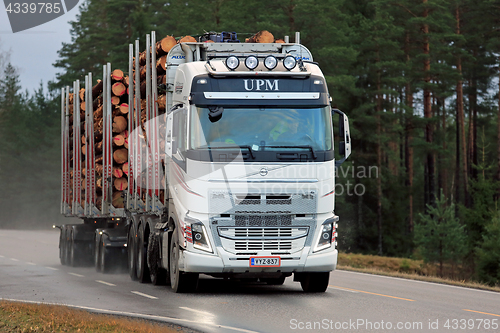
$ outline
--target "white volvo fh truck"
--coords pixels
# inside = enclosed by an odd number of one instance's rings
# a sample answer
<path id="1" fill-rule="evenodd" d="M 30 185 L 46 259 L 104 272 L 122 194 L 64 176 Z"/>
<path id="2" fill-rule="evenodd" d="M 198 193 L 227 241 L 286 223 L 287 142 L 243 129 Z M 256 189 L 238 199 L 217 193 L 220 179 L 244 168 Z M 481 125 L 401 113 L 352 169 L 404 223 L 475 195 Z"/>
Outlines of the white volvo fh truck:
<path id="1" fill-rule="evenodd" d="M 147 56 L 148 67 L 147 118 L 142 120 L 139 112 L 129 112 L 129 186 L 126 192 L 124 208 L 116 209 L 111 204 L 111 194 L 104 198 L 100 209 L 96 209 L 91 195 L 80 214 L 66 211 L 66 215 L 82 217 L 84 224 L 61 226 L 61 256 L 75 255 L 75 244 L 83 244 L 77 252 L 83 255 L 86 244 L 95 257 L 96 268 L 105 270 L 114 256 L 126 253 L 129 273 L 133 279 L 157 284 L 168 283 L 176 292 L 195 291 L 200 274 L 232 279 L 251 279 L 278 285 L 292 274 L 306 292 L 323 292 L 327 288 L 330 274 L 336 267 L 338 254 L 336 240 L 339 217 L 334 212 L 335 184 L 335 170 L 351 153 L 348 117 L 343 112 L 332 108 L 325 78 L 308 49 L 299 43 L 299 34 L 293 43 L 238 43 L 235 34 L 206 34 L 199 42 L 181 43 L 171 49 L 167 56 L 165 81 L 157 87 L 154 53 Z M 130 104 L 141 110 L 139 85 L 130 80 L 129 93 Z M 158 113 L 158 91 L 166 93 L 166 113 Z M 131 47 L 129 71 L 139 67 L 137 43 L 135 59 Z M 338 115 L 339 121 L 335 131 L 339 140 L 335 146 L 332 115 Z M 146 53 L 155 42 L 154 32 L 147 40 Z M 104 109 L 105 118 L 112 111 Z M 104 155 L 113 153 L 111 146 Z"/>

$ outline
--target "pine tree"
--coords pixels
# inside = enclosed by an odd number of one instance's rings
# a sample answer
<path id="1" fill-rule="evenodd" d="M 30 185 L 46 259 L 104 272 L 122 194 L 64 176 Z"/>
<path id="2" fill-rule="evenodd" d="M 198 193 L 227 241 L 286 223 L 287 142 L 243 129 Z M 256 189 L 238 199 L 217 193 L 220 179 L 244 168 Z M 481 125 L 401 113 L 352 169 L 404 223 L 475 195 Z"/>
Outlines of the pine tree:
<path id="1" fill-rule="evenodd" d="M 464 230 L 464 226 L 460 224 L 458 220 L 455 216 L 455 209 L 453 204 L 448 205 L 447 200 L 442 193 L 436 201 L 435 206 L 428 205 L 426 214 L 420 214 L 420 220 L 415 227 L 415 243 L 419 248 L 426 262 L 437 262 L 439 265 L 439 274 L 443 277 L 443 267 L 446 262 L 457 263 L 462 259 L 466 252 L 466 236 Z"/>

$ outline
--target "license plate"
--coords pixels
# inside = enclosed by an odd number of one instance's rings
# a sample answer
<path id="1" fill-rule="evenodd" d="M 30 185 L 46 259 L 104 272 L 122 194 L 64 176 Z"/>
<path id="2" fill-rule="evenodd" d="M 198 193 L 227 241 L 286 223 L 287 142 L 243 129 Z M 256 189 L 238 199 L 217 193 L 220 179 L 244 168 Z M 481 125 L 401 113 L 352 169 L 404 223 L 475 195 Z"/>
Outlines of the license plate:
<path id="1" fill-rule="evenodd" d="M 277 257 L 250 257 L 249 262 L 250 260 L 250 267 L 280 267 L 281 263 L 281 258 L 276 256 Z"/>

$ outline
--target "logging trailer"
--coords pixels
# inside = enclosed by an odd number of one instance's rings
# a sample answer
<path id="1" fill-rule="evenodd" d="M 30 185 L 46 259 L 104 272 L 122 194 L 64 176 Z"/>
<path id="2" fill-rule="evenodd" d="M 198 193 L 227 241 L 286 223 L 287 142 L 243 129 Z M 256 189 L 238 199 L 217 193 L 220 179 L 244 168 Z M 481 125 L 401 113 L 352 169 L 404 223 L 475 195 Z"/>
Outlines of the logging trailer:
<path id="1" fill-rule="evenodd" d="M 200 274 L 229 279 L 249 279 L 277 285 L 293 274 L 305 292 L 324 292 L 328 285 L 330 272 L 337 267 L 337 217 L 334 212 L 335 169 L 350 155 L 351 149 L 348 117 L 332 106 L 324 76 L 308 49 L 300 43 L 300 34 L 296 34 L 294 44 L 285 38 L 284 43 L 239 43 L 235 33 L 208 33 L 194 42 L 177 43 L 164 56 L 164 73 L 160 75 L 157 68 L 156 36 L 153 32 L 147 35 L 145 52 L 139 52 L 139 41 L 129 46 L 128 91 L 119 99 L 128 102 L 128 113 L 120 115 L 113 96 L 114 77 L 109 63 L 103 66 L 103 80 L 93 87 L 92 72 L 85 76 L 85 90 L 81 89 L 79 80 L 61 90 L 62 132 L 62 189 L 61 212 L 64 216 L 80 218 L 84 223 L 57 226 L 60 230 L 59 254 L 62 265 L 93 264 L 98 271 L 108 272 L 118 264 L 126 269 L 132 279 L 155 284 L 170 284 L 175 292 L 195 291 Z M 332 115 L 338 115 L 338 145 L 335 151 Z M 120 130 L 124 133 L 126 150 L 113 140 Z M 126 131 L 115 119 L 120 116 L 126 120 Z"/>

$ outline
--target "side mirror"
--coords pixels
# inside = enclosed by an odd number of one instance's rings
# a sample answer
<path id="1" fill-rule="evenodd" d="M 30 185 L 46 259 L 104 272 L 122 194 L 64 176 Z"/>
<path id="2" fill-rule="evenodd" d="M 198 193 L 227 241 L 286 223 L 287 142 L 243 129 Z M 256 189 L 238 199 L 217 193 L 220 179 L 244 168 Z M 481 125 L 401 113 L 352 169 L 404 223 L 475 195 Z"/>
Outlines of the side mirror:
<path id="1" fill-rule="evenodd" d="M 349 121 L 347 115 L 341 111 L 337 109 L 332 109 L 332 114 L 339 114 L 339 137 L 344 140 L 339 142 L 339 153 L 343 158 L 335 162 L 337 168 L 339 166 L 351 155 L 351 145 L 350 136 Z"/>

